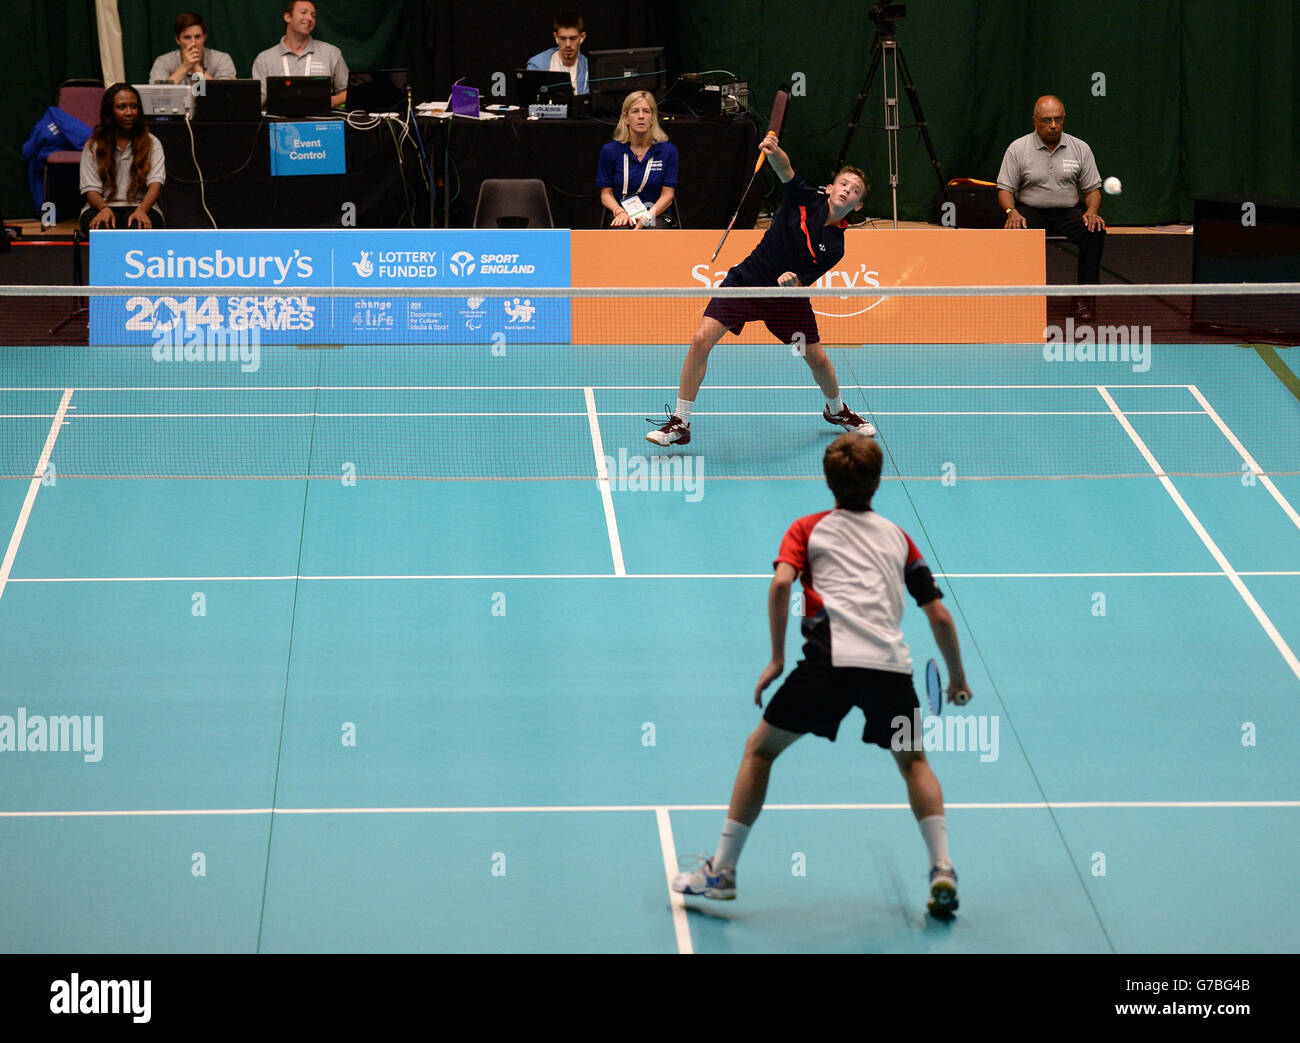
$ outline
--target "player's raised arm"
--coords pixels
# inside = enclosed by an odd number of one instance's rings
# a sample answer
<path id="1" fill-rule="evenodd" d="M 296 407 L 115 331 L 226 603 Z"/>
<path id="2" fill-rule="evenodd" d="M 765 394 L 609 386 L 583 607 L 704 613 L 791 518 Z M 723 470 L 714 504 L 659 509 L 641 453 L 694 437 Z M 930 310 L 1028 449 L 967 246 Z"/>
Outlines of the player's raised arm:
<path id="1" fill-rule="evenodd" d="M 794 177 L 794 171 L 787 154 L 780 147 L 776 136 L 770 132 L 761 142 L 759 148 L 767 157 L 769 163 L 782 183 L 787 183 Z"/>
<path id="2" fill-rule="evenodd" d="M 923 606 L 936 641 L 944 658 L 949 678 L 948 693 L 950 701 L 960 706 L 969 701 L 971 694 L 965 675 L 961 657 L 957 632 L 953 619 L 941 600 L 936 598 Z"/>

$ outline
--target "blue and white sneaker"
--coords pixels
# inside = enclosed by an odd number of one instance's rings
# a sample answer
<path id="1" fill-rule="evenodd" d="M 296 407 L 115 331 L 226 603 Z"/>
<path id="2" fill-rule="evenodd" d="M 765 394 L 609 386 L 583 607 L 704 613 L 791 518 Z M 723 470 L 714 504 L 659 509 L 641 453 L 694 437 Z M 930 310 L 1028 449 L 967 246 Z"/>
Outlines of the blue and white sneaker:
<path id="1" fill-rule="evenodd" d="M 714 870 L 711 856 L 702 854 L 693 856 L 682 856 L 678 862 L 684 867 L 692 864 L 695 868 L 679 873 L 674 877 L 671 886 L 674 891 L 687 895 L 699 896 L 719 900 L 734 900 L 736 896 L 736 873 L 734 868 Z"/>
<path id="2" fill-rule="evenodd" d="M 932 867 L 929 874 L 931 899 L 927 904 L 928 911 L 934 916 L 940 918 L 952 917 L 959 905 L 957 891 L 957 874 L 951 865 L 939 864 Z"/>

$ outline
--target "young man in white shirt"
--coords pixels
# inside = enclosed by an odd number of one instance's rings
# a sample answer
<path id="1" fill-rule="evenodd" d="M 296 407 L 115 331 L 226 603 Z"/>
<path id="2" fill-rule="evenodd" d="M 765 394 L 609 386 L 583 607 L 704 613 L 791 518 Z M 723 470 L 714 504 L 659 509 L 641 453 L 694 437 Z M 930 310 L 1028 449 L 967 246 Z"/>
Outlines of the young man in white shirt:
<path id="1" fill-rule="evenodd" d="M 583 18 L 574 12 L 563 12 L 554 20 L 554 38 L 557 46 L 540 52 L 529 59 L 526 67 L 531 70 L 565 72 L 569 74 L 575 95 L 584 95 L 588 93 L 588 58 L 579 51 L 586 38 Z"/>

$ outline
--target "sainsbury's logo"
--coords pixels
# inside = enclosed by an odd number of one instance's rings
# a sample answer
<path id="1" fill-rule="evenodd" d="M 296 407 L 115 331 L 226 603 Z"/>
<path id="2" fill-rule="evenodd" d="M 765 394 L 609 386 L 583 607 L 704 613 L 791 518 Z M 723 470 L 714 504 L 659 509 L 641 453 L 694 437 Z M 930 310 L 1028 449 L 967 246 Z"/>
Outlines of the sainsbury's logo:
<path id="1" fill-rule="evenodd" d="M 153 280 L 224 280 L 237 279 L 267 281 L 272 285 L 281 285 L 292 276 L 297 279 L 309 279 L 314 273 L 313 258 L 296 248 L 289 257 L 274 255 L 232 255 L 218 248 L 211 254 L 179 254 L 170 248 L 163 254 L 148 254 L 138 248 L 125 253 L 125 277 L 130 280 L 146 279 Z"/>

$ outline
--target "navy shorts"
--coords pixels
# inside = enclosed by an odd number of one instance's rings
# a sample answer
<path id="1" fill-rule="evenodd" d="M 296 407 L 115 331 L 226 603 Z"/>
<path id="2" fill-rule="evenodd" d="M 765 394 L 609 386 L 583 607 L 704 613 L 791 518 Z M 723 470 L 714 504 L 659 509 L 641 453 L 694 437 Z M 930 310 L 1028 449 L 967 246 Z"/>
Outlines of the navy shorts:
<path id="1" fill-rule="evenodd" d="M 703 315 L 716 319 L 734 335 L 738 335 L 749 321 L 762 321 L 777 340 L 785 344 L 795 343 L 797 334 L 802 336 L 804 344 L 820 343 L 820 337 L 815 316 L 808 298 L 713 298 Z"/>
<path id="2" fill-rule="evenodd" d="M 890 750 L 891 741 L 898 728 L 895 719 L 902 716 L 913 722 L 913 713 L 920 707 L 911 675 L 866 668 L 844 667 L 804 662 L 799 663 L 769 702 L 762 718 L 770 725 L 798 734 L 811 733 L 834 741 L 841 722 L 854 706 L 861 708 L 866 718 L 862 740 Z"/>

